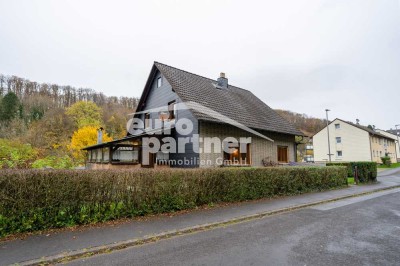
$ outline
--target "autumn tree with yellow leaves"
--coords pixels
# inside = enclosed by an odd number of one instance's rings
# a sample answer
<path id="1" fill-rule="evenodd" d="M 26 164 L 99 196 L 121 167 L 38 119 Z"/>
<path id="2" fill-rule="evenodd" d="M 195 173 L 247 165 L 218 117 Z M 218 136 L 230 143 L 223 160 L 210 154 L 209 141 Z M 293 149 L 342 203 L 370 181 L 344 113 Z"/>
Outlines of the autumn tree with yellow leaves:
<path id="1" fill-rule="evenodd" d="M 101 117 L 102 116 L 101 112 L 102 112 L 101 108 L 97 106 L 94 102 L 88 101 L 79 101 L 70 107 L 66 109 L 66 114 L 71 117 L 74 121 L 78 129 L 87 126 L 99 126 L 102 124 Z"/>
<path id="2" fill-rule="evenodd" d="M 98 127 L 92 126 L 84 126 L 73 133 L 73 134 L 69 148 L 73 154 L 74 158 L 81 162 L 83 162 L 85 158 L 85 152 L 81 149 L 88 146 L 95 145 L 97 142 L 97 133 Z M 110 137 L 104 132 L 102 136 L 102 141 L 105 142 L 110 141 L 113 139 Z"/>

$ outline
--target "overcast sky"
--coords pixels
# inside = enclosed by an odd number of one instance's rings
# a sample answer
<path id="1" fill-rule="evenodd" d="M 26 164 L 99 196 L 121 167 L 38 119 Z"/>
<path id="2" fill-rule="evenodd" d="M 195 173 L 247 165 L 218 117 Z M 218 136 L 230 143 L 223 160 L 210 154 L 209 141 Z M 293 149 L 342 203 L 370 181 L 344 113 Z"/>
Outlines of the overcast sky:
<path id="1" fill-rule="evenodd" d="M 399 0 L 369 0 L 215 1 L 165 1 L 92 1 L 0 0 L 0 73 L 15 75 L 36 81 L 91 88 L 109 95 L 139 97 L 143 88 L 153 62 L 157 61 L 211 78 L 217 78 L 220 72 L 225 72 L 231 84 L 250 90 L 273 108 L 285 109 L 318 117 L 324 117 L 326 108 L 331 109 L 330 119 L 337 117 L 351 121 L 360 120 L 363 125 L 374 124 L 379 128 L 388 129 L 400 123 L 400 15 Z"/>

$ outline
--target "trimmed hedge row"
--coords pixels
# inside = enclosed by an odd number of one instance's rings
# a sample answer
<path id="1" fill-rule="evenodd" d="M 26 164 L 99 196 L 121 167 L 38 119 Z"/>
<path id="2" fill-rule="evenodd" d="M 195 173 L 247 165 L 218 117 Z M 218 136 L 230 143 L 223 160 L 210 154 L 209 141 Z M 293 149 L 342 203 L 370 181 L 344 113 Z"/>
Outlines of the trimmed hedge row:
<path id="1" fill-rule="evenodd" d="M 354 172 L 355 166 L 357 166 L 358 174 L 358 178 L 361 183 L 374 182 L 376 182 L 377 174 L 377 163 L 373 162 L 336 162 L 332 163 L 327 163 L 326 166 L 346 166 L 347 168 L 347 173 L 348 177 L 352 177 L 354 176 Z"/>
<path id="2" fill-rule="evenodd" d="M 18 232 L 31 231 L 84 224 L 119 218 L 180 210 L 211 203 L 249 200 L 280 195 L 289 195 L 337 188 L 347 185 L 347 179 L 346 168 L 342 167 L 289 167 L 287 168 L 260 168 L 172 170 L 100 170 L 5 170 L 0 172 L 0 236 Z"/>

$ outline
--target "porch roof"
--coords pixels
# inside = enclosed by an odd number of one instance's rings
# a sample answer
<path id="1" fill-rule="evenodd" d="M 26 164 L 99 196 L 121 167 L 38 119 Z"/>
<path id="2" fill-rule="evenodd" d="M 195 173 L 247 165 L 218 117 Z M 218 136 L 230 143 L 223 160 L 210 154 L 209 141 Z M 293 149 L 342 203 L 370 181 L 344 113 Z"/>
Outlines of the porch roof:
<path id="1" fill-rule="evenodd" d="M 144 131 L 140 134 L 132 135 L 127 136 L 123 138 L 114 140 L 107 142 L 97 144 L 85 147 L 81 150 L 89 150 L 107 147 L 114 146 L 114 144 L 120 143 L 126 141 L 133 140 L 137 138 L 156 133 L 161 132 L 162 129 L 160 128 L 156 128 L 158 129 L 155 129 Z"/>

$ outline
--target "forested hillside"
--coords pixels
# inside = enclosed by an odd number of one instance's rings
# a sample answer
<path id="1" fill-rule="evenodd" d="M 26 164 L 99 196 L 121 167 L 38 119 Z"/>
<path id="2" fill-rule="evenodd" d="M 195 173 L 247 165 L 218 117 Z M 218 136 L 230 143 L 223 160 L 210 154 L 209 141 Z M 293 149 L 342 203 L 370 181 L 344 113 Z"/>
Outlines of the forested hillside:
<path id="1" fill-rule="evenodd" d="M 46 166 L 63 168 L 76 166 L 83 162 L 82 155 L 79 151 L 82 146 L 96 143 L 96 129 L 101 126 L 105 129 L 104 140 L 121 137 L 126 134 L 126 124 L 129 114 L 135 111 L 138 99 L 133 97 L 122 97 L 106 96 L 102 93 L 90 89 L 36 82 L 14 76 L 0 75 L 0 168 L 29 167 L 41 167 Z"/>
<path id="2" fill-rule="evenodd" d="M 317 118 L 311 117 L 305 114 L 301 114 L 290 111 L 277 109 L 276 111 L 283 117 L 287 120 L 293 124 L 307 136 L 312 136 L 326 126 L 326 120 Z"/>

